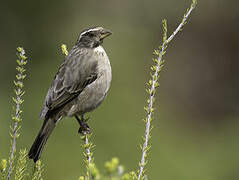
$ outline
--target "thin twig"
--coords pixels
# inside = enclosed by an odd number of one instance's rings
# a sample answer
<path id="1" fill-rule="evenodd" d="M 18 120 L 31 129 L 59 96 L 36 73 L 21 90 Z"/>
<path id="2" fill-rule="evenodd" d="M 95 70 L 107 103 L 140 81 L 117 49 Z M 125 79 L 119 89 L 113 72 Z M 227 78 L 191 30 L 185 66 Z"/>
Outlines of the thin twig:
<path id="1" fill-rule="evenodd" d="M 86 148 L 85 148 L 87 156 L 87 160 L 88 164 L 90 164 L 92 159 L 91 154 L 89 143 L 88 135 L 86 135 L 85 140 L 85 142 Z"/>
<path id="2" fill-rule="evenodd" d="M 31 179 L 34 180 L 43 180 L 42 176 L 43 172 L 43 163 L 42 165 L 41 160 L 38 160 L 35 164 L 33 171 L 33 173 Z"/>
<path id="3" fill-rule="evenodd" d="M 84 141 L 84 145 L 81 145 L 84 147 L 85 151 L 83 154 L 84 154 L 85 160 L 85 161 L 87 168 L 86 176 L 87 180 L 93 180 L 91 173 L 91 166 L 93 162 L 92 163 L 93 159 L 92 157 L 93 153 L 91 151 L 91 147 L 92 149 L 93 145 L 90 141 L 89 139 L 90 139 L 91 134 L 87 134 L 85 133 L 82 137 L 82 138 Z"/>
<path id="4" fill-rule="evenodd" d="M 10 180 L 10 178 L 12 171 L 12 167 L 14 159 L 14 155 L 16 150 L 16 130 L 18 126 L 18 122 L 15 122 L 14 124 L 13 131 L 13 135 L 12 144 L 10 152 L 9 166 L 7 179 Z M 18 109 L 18 106 L 17 107 Z"/>
<path id="5" fill-rule="evenodd" d="M 176 34 L 181 30 L 182 30 L 182 27 L 186 24 L 187 20 L 189 17 L 191 13 L 196 6 L 197 2 L 198 1 L 194 0 L 193 1 L 190 8 L 184 16 L 182 21 L 176 29 L 169 38 L 168 38 L 166 43 L 168 44 L 171 40 L 172 41 Z"/>
<path id="6" fill-rule="evenodd" d="M 153 66 L 152 68 L 154 72 L 152 76 L 152 80 L 149 81 L 149 84 L 150 88 L 148 91 L 149 95 L 148 104 L 146 108 L 147 116 L 145 120 L 146 121 L 145 134 L 143 138 L 144 139 L 144 143 L 142 149 L 142 155 L 139 167 L 138 180 L 141 180 L 144 174 L 144 169 L 146 162 L 146 155 L 150 147 L 148 147 L 148 142 L 150 138 L 151 123 L 152 119 L 153 110 L 154 98 L 156 90 L 156 89 L 159 85 L 159 75 L 161 70 L 163 66 L 163 62 L 164 62 L 162 58 L 163 56 L 166 52 L 167 44 L 173 40 L 173 39 L 186 23 L 186 22 L 192 11 L 196 6 L 197 2 L 196 0 L 193 0 L 190 8 L 186 13 L 183 18 L 182 21 L 176 29 L 168 39 L 167 38 L 167 30 L 166 21 L 162 22 L 164 23 L 164 34 L 163 43 L 159 52 L 155 54 L 159 56 L 158 57 L 156 61 L 156 66 Z"/>
<path id="7" fill-rule="evenodd" d="M 17 48 L 18 53 L 17 54 L 19 59 L 17 61 L 18 66 L 17 67 L 18 74 L 16 76 L 17 81 L 14 81 L 16 88 L 15 90 L 16 98 L 13 98 L 13 100 L 16 105 L 15 109 L 15 113 L 13 117 L 12 118 L 14 123 L 12 128 L 11 126 L 11 136 L 12 140 L 10 149 L 9 166 L 7 178 L 7 180 L 10 180 L 11 175 L 13 168 L 13 164 L 15 157 L 14 157 L 16 150 L 16 140 L 20 135 L 18 132 L 20 128 L 19 124 L 21 121 L 21 117 L 20 115 L 22 111 L 21 110 L 21 105 L 23 102 L 24 101 L 20 98 L 23 96 L 24 92 L 22 89 L 23 87 L 23 81 L 26 76 L 24 73 L 25 71 L 24 66 L 27 63 L 24 49 L 19 47 L 20 48 Z"/>

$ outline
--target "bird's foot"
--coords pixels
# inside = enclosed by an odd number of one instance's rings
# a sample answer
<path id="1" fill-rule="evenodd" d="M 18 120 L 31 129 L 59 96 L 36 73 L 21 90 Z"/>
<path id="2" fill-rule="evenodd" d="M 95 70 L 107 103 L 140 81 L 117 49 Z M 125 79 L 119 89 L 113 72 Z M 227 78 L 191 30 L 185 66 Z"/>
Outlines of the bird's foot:
<path id="1" fill-rule="evenodd" d="M 78 131 L 78 133 L 82 134 L 83 135 L 90 134 L 91 132 L 91 130 L 88 124 L 87 125 L 87 121 L 90 119 L 88 118 L 83 117 L 85 116 L 81 116 L 80 123 L 80 127 Z"/>
<path id="2" fill-rule="evenodd" d="M 80 125 L 80 127 L 78 131 L 78 133 L 84 135 L 92 133 L 91 132 L 91 130 L 88 124 L 87 125 L 87 120 L 88 122 L 89 118 L 86 118 L 82 115 L 80 118 L 76 116 L 75 117 Z"/>
<path id="3" fill-rule="evenodd" d="M 90 134 L 91 132 L 91 130 L 88 124 L 84 121 L 83 120 L 82 124 L 79 129 L 78 132 L 79 133 L 83 135 Z"/>

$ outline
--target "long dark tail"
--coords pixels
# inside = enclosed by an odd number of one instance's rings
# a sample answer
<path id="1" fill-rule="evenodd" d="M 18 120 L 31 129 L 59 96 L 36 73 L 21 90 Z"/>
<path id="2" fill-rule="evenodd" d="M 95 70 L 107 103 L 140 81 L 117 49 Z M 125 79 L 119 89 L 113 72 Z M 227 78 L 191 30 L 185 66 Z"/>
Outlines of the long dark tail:
<path id="1" fill-rule="evenodd" d="M 45 119 L 45 120 L 40 131 L 37 136 L 28 154 L 29 158 L 34 160 L 33 161 L 35 162 L 40 159 L 41 154 L 48 139 L 50 135 L 55 127 L 55 120 L 51 118 L 47 119 Z"/>

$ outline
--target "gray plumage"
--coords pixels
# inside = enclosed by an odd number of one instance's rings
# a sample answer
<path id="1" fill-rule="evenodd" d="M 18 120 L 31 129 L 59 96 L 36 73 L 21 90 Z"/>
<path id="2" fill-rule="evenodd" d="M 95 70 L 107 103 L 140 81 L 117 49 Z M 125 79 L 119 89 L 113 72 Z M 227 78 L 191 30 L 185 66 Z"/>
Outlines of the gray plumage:
<path id="1" fill-rule="evenodd" d="M 63 61 L 48 91 L 40 116 L 44 121 L 42 127 L 29 152 L 29 158 L 33 159 L 35 163 L 39 159 L 45 144 L 56 124 L 60 119 L 66 116 L 70 117 L 75 116 L 82 115 L 95 109 L 100 105 L 106 96 L 109 89 L 112 77 L 110 62 L 106 53 L 101 45 L 103 43 L 103 39 L 111 34 L 111 32 L 100 27 L 90 28 L 82 32 L 75 45 L 69 52 L 68 56 Z"/>

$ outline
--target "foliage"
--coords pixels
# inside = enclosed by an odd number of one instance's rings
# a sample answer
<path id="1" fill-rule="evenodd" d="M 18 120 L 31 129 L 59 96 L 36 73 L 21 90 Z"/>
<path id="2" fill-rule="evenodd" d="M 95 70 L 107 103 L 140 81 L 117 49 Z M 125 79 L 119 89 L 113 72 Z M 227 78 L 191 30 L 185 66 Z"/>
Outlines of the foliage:
<path id="1" fill-rule="evenodd" d="M 190 9 L 188 9 L 179 25 L 169 38 L 167 38 L 167 22 L 165 19 L 162 21 L 163 29 L 163 42 L 161 46 L 157 49 L 153 51 L 155 56 L 153 59 L 154 64 L 152 65 L 150 74 L 151 78 L 147 84 L 146 92 L 147 92 L 149 97 L 146 102 L 147 102 L 145 107 L 144 108 L 146 112 L 146 118 L 144 119 L 145 125 L 145 134 L 143 137 L 143 145 L 141 145 L 142 152 L 142 156 L 139 164 L 138 179 L 138 180 L 145 179 L 146 179 L 145 175 L 145 171 L 144 168 L 147 163 L 147 154 L 152 146 L 149 145 L 149 141 L 151 137 L 150 133 L 152 129 L 152 118 L 154 110 L 154 106 L 156 89 L 160 86 L 159 80 L 160 76 L 160 72 L 161 72 L 164 65 L 165 60 L 163 58 L 164 54 L 165 55 L 168 44 L 171 42 L 177 33 L 182 30 L 182 28 L 186 23 L 188 18 L 192 11 L 196 6 L 197 2 L 196 0 L 193 0 Z"/>
<path id="2" fill-rule="evenodd" d="M 16 158 L 16 150 L 17 152 L 16 144 L 17 140 L 20 136 L 20 130 L 21 128 L 20 123 L 22 122 L 22 118 L 21 115 L 23 111 L 22 110 L 22 105 L 24 101 L 22 97 L 26 93 L 23 89 L 24 85 L 23 81 L 26 77 L 25 71 L 26 72 L 25 66 L 27 63 L 27 58 L 25 54 L 25 50 L 21 47 L 18 47 L 17 50 L 17 61 L 16 59 L 17 65 L 16 69 L 17 71 L 16 80 L 14 81 L 15 89 L 14 88 L 15 97 L 12 98 L 14 103 L 13 110 L 14 108 L 14 113 L 12 116 L 12 124 L 10 128 L 11 143 L 10 150 L 9 161 L 8 163 L 6 159 L 1 159 L 0 170 L 0 180 L 11 179 L 13 172 L 14 174 L 14 179 L 16 180 L 33 179 L 38 180 L 42 179 L 41 174 L 42 174 L 41 165 L 40 161 L 36 164 L 32 173 L 30 173 L 30 167 L 26 166 L 28 165 L 27 161 L 27 150 L 25 149 L 20 149 L 18 158 L 17 156 Z M 7 169 L 8 167 L 8 171 L 6 171 Z"/>
<path id="3" fill-rule="evenodd" d="M 42 176 L 43 170 L 43 166 L 40 160 L 38 160 L 35 165 L 33 173 L 32 180 L 42 180 L 43 179 Z"/>
<path id="4" fill-rule="evenodd" d="M 89 166 L 89 171 L 91 175 L 90 179 L 99 180 L 136 180 L 137 178 L 137 176 L 135 172 L 126 173 L 124 172 L 124 168 L 123 166 L 119 164 L 119 159 L 115 157 L 109 161 L 105 162 L 105 167 L 103 175 L 100 171 L 99 171 L 94 163 L 91 163 Z M 86 173 L 86 176 L 81 176 L 80 175 L 79 180 L 85 180 L 89 179 L 88 175 Z"/>
<path id="5" fill-rule="evenodd" d="M 27 154 L 27 150 L 25 149 L 21 150 L 20 149 L 19 156 L 17 163 L 15 176 L 15 180 L 23 180 L 26 175 L 25 170 L 26 172 Z"/>
<path id="6" fill-rule="evenodd" d="M 8 172 L 7 179 L 10 179 L 11 175 L 12 172 L 14 168 L 14 164 L 16 148 L 16 143 L 17 137 L 18 139 L 20 135 L 19 131 L 21 127 L 19 124 L 22 121 L 21 116 L 22 111 L 21 108 L 22 104 L 24 101 L 22 98 L 25 92 L 24 93 L 23 86 L 24 88 L 23 81 L 26 77 L 25 70 L 26 72 L 25 66 L 27 63 L 27 57 L 25 56 L 25 52 L 23 48 L 19 47 L 17 49 L 17 55 L 18 59 L 16 60 L 17 64 L 16 70 L 17 70 L 16 80 L 14 82 L 15 87 L 14 91 L 16 96 L 12 98 L 15 105 L 14 107 L 13 105 L 14 113 L 12 116 L 13 124 L 10 128 L 12 130 L 10 131 L 11 139 L 10 155 L 9 160 L 9 167 Z"/>
<path id="7" fill-rule="evenodd" d="M 6 178 L 6 172 L 7 164 L 7 160 L 6 159 L 2 159 L 1 162 L 0 167 L 0 171 L 1 175 L 0 173 L 0 179 L 2 180 Z"/>

